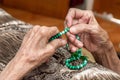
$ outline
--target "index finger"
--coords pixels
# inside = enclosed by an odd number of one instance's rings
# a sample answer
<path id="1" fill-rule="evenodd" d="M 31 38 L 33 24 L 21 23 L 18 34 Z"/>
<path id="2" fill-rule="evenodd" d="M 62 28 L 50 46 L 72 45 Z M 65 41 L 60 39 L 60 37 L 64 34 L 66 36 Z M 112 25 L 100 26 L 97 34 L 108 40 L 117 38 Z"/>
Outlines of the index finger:
<path id="1" fill-rule="evenodd" d="M 71 10 L 70 8 L 66 17 L 66 23 L 69 28 L 72 24 L 74 18 L 77 18 L 75 19 L 80 18 L 84 15 L 84 11 L 79 9 L 71 8 Z"/>

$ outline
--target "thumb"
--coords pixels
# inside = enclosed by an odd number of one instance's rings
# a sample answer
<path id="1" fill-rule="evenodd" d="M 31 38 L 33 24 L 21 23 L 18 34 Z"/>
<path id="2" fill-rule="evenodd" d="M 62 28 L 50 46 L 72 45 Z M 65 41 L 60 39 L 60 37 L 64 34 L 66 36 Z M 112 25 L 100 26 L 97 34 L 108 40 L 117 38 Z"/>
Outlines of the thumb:
<path id="1" fill-rule="evenodd" d="M 79 24 L 75 25 L 70 28 L 70 32 L 73 34 L 77 34 L 85 32 L 89 32 L 88 33 L 92 32 L 95 28 L 93 28 L 93 26 L 86 24 Z"/>

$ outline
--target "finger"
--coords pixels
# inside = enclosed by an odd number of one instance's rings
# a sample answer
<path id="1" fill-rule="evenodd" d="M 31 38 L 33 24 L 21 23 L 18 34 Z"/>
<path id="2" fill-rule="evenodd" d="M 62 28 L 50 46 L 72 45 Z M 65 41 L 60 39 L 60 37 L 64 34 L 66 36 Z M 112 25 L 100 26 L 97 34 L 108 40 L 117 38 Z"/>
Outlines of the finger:
<path id="1" fill-rule="evenodd" d="M 54 51 L 56 49 L 60 47 L 65 45 L 67 42 L 66 40 L 60 39 L 56 39 L 48 43 L 47 47 L 52 50 Z"/>
<path id="2" fill-rule="evenodd" d="M 71 8 L 73 9 L 70 9 L 66 17 L 66 22 L 69 27 L 72 26 L 73 19 L 79 19 L 79 22 L 81 22 L 81 21 L 88 24 L 88 23 L 92 24 L 97 23 L 97 22 L 92 11 L 88 10 L 83 10 L 77 9 Z"/>
<path id="3" fill-rule="evenodd" d="M 83 43 L 75 38 L 69 37 L 69 41 L 77 47 L 79 48 L 83 47 Z"/>
<path id="4" fill-rule="evenodd" d="M 72 25 L 71 26 L 75 25 L 79 23 L 79 20 L 75 19 L 72 21 Z M 65 28 L 68 27 L 66 21 L 64 21 L 64 26 Z"/>
<path id="5" fill-rule="evenodd" d="M 78 24 L 79 22 L 79 20 L 75 19 L 74 19 L 72 23 L 72 26 Z"/>
<path id="6" fill-rule="evenodd" d="M 39 27 L 38 25 L 33 27 L 33 28 L 30 29 L 30 31 L 27 32 L 27 34 L 24 36 L 23 42 L 24 40 L 27 40 L 28 38 L 33 37 L 34 34 L 33 29 L 34 31 L 37 31 L 37 28 Z M 27 38 L 27 39 L 26 38 Z"/>
<path id="7" fill-rule="evenodd" d="M 96 20 L 94 16 L 95 15 L 91 16 L 89 20 L 89 24 L 98 24 L 97 20 Z"/>
<path id="8" fill-rule="evenodd" d="M 47 34 L 49 34 L 48 39 L 49 39 L 53 36 L 57 34 L 59 32 L 58 28 L 54 26 L 55 27 L 51 27 L 50 30 L 49 28 Z"/>
<path id="9" fill-rule="evenodd" d="M 33 41 L 31 41 L 34 37 L 35 33 L 38 32 L 38 28 L 41 26 L 36 25 L 38 26 L 35 26 L 31 29 L 30 30 L 25 36 L 23 40 L 23 44 L 29 44 Z"/>
<path id="10" fill-rule="evenodd" d="M 47 57 L 42 61 L 44 62 L 48 60 L 48 58 L 54 54 L 56 49 L 62 46 L 63 46 L 68 42 L 62 39 L 56 39 L 48 43 L 44 50 L 44 54 L 43 57 Z M 41 54 L 40 53 L 40 55 L 41 55 Z"/>
<path id="11" fill-rule="evenodd" d="M 87 16 L 84 17 L 83 15 L 80 19 L 73 19 L 71 27 L 72 26 L 79 24 L 87 24 L 89 21 L 89 17 Z"/>
<path id="12" fill-rule="evenodd" d="M 67 41 L 70 47 L 71 43 L 72 44 L 69 39 L 69 37 L 71 37 L 75 39 L 75 35 L 74 35 L 69 32 L 68 31 L 66 35 L 67 37 Z"/>
<path id="13" fill-rule="evenodd" d="M 49 27 L 43 26 L 42 28 L 41 26 L 40 33 L 43 37 L 44 35 L 44 39 L 48 41 L 51 37 L 58 33 L 59 31 L 57 27 Z M 45 38 L 45 36 L 46 36 L 46 37 Z"/>
<path id="14" fill-rule="evenodd" d="M 83 14 L 85 15 L 81 17 L 78 21 L 78 23 L 81 23 L 88 24 L 90 19 L 90 16 L 86 14 Z"/>
<path id="15" fill-rule="evenodd" d="M 98 25 L 94 25 L 82 24 L 77 24 L 79 25 L 75 25 L 70 28 L 70 32 L 73 34 L 77 34 L 85 32 L 90 33 L 94 33 L 94 34 L 98 32 L 99 29 L 98 28 L 99 26 Z"/>
<path id="16" fill-rule="evenodd" d="M 67 32 L 66 35 L 68 37 L 76 38 L 76 36 L 75 35 L 70 33 L 71 32 Z"/>
<path id="17" fill-rule="evenodd" d="M 94 24 L 97 23 L 97 22 L 92 11 L 89 10 L 85 10 L 85 12 L 84 10 L 81 18 L 79 18 L 79 23 Z"/>
<path id="18" fill-rule="evenodd" d="M 83 47 L 83 43 L 81 41 L 77 40 L 75 35 L 71 34 L 68 32 L 67 34 L 69 47 L 72 53 L 73 52 L 74 52 L 79 48 Z"/>
<path id="19" fill-rule="evenodd" d="M 67 37 L 68 46 L 71 51 L 71 52 L 75 52 L 77 49 L 76 45 L 75 47 L 74 44 L 70 42 L 68 36 L 74 37 L 74 38 L 76 37 L 68 32 L 66 35 Z"/>
<path id="20" fill-rule="evenodd" d="M 79 9 L 71 8 L 71 10 L 70 8 L 66 17 L 66 22 L 68 27 L 70 27 L 72 24 L 74 18 L 81 18 L 83 15 L 84 13 L 85 12 Z"/>
<path id="21" fill-rule="evenodd" d="M 68 42 L 69 46 L 71 52 L 75 52 L 78 48 L 70 42 L 69 43 Z"/>
<path id="22" fill-rule="evenodd" d="M 69 42 L 79 48 L 83 47 L 83 43 L 75 38 L 77 37 L 75 36 L 74 36 L 69 33 L 67 33 L 68 38 Z"/>

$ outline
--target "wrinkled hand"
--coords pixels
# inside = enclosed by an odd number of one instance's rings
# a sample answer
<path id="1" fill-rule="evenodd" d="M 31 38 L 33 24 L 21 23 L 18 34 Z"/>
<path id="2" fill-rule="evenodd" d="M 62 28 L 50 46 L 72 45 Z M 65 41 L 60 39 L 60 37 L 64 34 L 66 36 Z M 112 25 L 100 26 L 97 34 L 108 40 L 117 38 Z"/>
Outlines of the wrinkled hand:
<path id="1" fill-rule="evenodd" d="M 66 41 L 61 39 L 56 39 L 50 42 L 47 41 L 54 35 L 58 33 L 58 29 L 55 27 L 46 27 L 34 26 L 36 27 L 32 27 L 34 28 L 30 30 L 24 38 L 24 39 L 20 48 L 17 54 L 17 55 L 22 56 L 19 58 L 23 58 L 25 62 L 26 60 L 27 64 L 28 62 L 33 65 L 35 66 L 39 65 L 44 62 L 51 56 L 52 56 L 57 48 L 66 44 Z"/>
<path id="2" fill-rule="evenodd" d="M 68 27 L 70 27 L 70 31 L 71 32 L 67 33 L 67 36 L 68 38 L 71 51 L 73 51 L 73 52 L 77 50 L 79 48 L 83 47 L 83 46 L 88 50 L 91 52 L 95 52 L 101 50 L 99 49 L 104 47 L 102 46 L 104 46 L 109 42 L 109 38 L 106 31 L 103 30 L 97 22 L 92 12 L 91 11 L 87 11 L 78 9 L 71 8 L 73 9 L 70 9 L 66 17 L 66 21 L 65 21 Z M 82 41 L 77 40 L 75 36 L 75 34 L 78 34 L 81 40 Z"/>
<path id="3" fill-rule="evenodd" d="M 1 72 L 0 76 L 0 80 L 22 80 L 22 79 L 28 72 L 32 70 L 36 67 L 43 63 L 51 56 L 52 56 L 57 48 L 66 44 L 66 41 L 61 39 L 56 39 L 50 42 L 49 41 L 50 38 L 54 35 L 58 33 L 58 29 L 55 27 L 46 27 L 34 26 L 36 27 L 32 27 L 34 28 L 32 29 L 26 34 L 24 38 L 21 46 L 14 58 L 10 61 L 2 72 Z"/>

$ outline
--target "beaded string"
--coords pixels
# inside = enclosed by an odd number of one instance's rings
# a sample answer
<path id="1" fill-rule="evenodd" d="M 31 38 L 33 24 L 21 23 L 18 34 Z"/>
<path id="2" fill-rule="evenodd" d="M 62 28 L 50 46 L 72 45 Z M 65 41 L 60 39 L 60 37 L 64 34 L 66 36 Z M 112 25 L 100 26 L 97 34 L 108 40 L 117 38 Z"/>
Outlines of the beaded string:
<path id="1" fill-rule="evenodd" d="M 82 56 L 82 49 L 81 48 L 79 49 L 75 52 L 73 52 L 70 58 L 66 59 L 65 64 L 69 69 L 74 70 L 78 70 L 82 68 L 87 65 L 88 60 L 86 56 Z M 57 38 L 58 38 L 64 34 L 67 34 L 65 33 L 69 32 L 70 28 L 69 29 L 68 27 L 63 30 L 65 31 L 60 32 L 55 35 L 51 37 L 49 41 L 51 41 Z M 71 63 L 74 61 L 80 60 L 79 59 L 83 60 L 82 61 L 82 63 L 77 65 L 72 65 Z M 79 41 L 80 40 L 79 36 L 76 35 L 76 37 Z"/>

